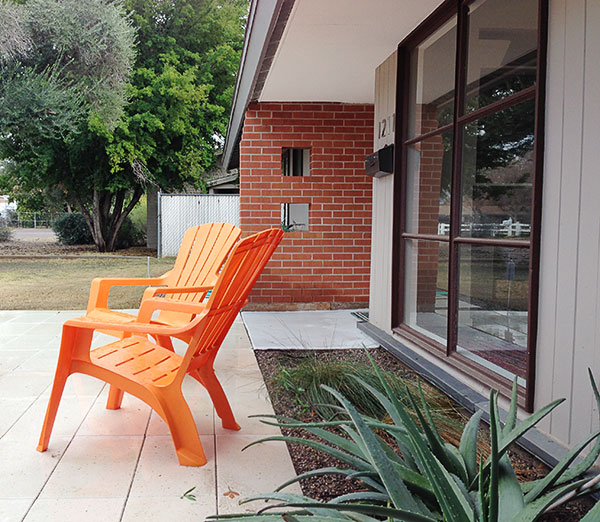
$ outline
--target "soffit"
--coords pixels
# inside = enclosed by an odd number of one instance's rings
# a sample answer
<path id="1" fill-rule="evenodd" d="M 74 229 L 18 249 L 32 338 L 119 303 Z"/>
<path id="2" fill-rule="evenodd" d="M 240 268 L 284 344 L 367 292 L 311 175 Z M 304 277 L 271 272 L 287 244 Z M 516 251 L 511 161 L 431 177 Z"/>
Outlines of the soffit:
<path id="1" fill-rule="evenodd" d="M 260 94 L 255 92 L 255 97 L 262 101 L 333 101 L 351 103 L 374 103 L 374 69 L 389 56 L 401 41 L 440 4 L 442 0 L 295 0 L 294 6 Z"/>

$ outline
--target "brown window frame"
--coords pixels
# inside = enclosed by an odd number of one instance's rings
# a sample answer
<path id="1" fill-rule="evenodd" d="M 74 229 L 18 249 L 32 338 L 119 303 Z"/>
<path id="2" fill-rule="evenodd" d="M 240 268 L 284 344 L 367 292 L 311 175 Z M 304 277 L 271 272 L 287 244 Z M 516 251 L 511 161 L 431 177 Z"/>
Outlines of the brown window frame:
<path id="1" fill-rule="evenodd" d="M 447 0 L 404 40 L 398 45 L 398 64 L 396 98 L 395 161 L 397 178 L 394 187 L 393 264 L 392 286 L 392 327 L 395 332 L 481 382 L 500 391 L 504 395 L 510 396 L 512 381 L 456 352 L 458 311 L 458 266 L 459 244 L 529 248 L 529 295 L 526 385 L 518 389 L 519 405 L 528 411 L 533 411 L 534 401 L 538 311 L 544 133 L 545 92 L 548 14 L 548 0 L 538 0 L 537 68 L 535 85 L 478 109 L 465 113 L 464 109 L 465 95 L 468 89 L 466 82 L 468 35 L 467 8 L 475 0 Z M 463 130 L 465 124 L 528 100 L 535 100 L 534 143 L 534 163 L 532 185 L 531 234 L 528 241 L 460 237 L 461 191 L 459 175 L 462 159 Z M 453 123 L 408 139 L 407 121 L 410 80 L 410 53 L 413 49 L 457 14 L 457 31 Z M 407 181 L 407 162 L 406 147 L 428 137 L 440 135 L 447 130 L 453 130 L 453 145 L 450 232 L 448 237 L 406 232 L 405 206 Z M 449 243 L 448 324 L 448 337 L 445 347 L 403 323 L 404 313 L 405 246 L 407 239 L 432 240 Z"/>

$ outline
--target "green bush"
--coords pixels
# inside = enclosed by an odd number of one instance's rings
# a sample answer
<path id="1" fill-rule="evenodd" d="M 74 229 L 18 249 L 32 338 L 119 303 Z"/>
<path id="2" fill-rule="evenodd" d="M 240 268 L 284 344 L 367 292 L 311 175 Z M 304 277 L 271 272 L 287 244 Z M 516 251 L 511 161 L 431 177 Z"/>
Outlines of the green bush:
<path id="1" fill-rule="evenodd" d="M 147 233 L 147 196 L 143 195 L 140 200 L 136 205 L 129 215 L 134 225 L 145 240 Z"/>
<path id="2" fill-rule="evenodd" d="M 129 217 L 126 217 L 120 230 L 118 236 L 116 243 L 116 249 L 122 249 L 143 244 L 143 242 L 145 237 L 143 233 L 133 222 Z"/>
<path id="3" fill-rule="evenodd" d="M 8 223 L 5 219 L 0 217 L 0 242 L 6 242 L 11 240 L 12 239 L 13 231 L 8 227 Z"/>
<path id="4" fill-rule="evenodd" d="M 600 476 L 591 479 L 584 476 L 600 455 L 600 439 L 597 431 L 576 446 L 542 479 L 520 483 L 508 456 L 508 448 L 564 400 L 557 400 L 542 408 L 521 422 L 517 421 L 517 386 L 515 381 L 511 403 L 505 423 L 501 425 L 498 412 L 498 394 L 492 390 L 489 401 L 490 425 L 489 439 L 491 451 L 487 458 L 478 456 L 477 443 L 481 411 L 474 415 L 464 428 L 459 445 L 452 445 L 442 439 L 434 424 L 425 398 L 408 393 L 411 408 L 405 408 L 374 364 L 384 392 L 358 379 L 365 392 L 376 398 L 385 409 L 392 423 L 388 424 L 360 413 L 350 401 L 335 389 L 324 387 L 346 413 L 348 421 L 310 423 L 279 417 L 277 423 L 267 420 L 262 422 L 279 426 L 301 428 L 315 436 L 318 440 L 274 435 L 251 444 L 272 440 L 278 440 L 310 446 L 338 459 L 343 465 L 306 472 L 290 480 L 278 488 L 276 493 L 259 495 L 248 500 L 275 500 L 281 502 L 277 507 L 286 513 L 271 514 L 264 509 L 256 515 L 219 515 L 211 518 L 264 522 L 272 520 L 347 522 L 378 522 L 383 518 L 391 521 L 450 522 L 533 522 L 554 507 L 568 500 L 599 489 Z M 320 502 L 304 496 L 278 492 L 283 488 L 304 478 L 319 475 L 336 475 L 360 480 L 365 490 L 340 496 L 328 502 Z M 592 522 L 600 520 L 600 502 L 581 521 Z M 395 441 L 400 452 L 395 452 L 381 437 L 382 432 Z M 596 401 L 600 408 L 600 395 L 590 371 L 590 378 Z M 594 446 L 585 457 L 577 461 L 578 456 L 594 441 Z"/>
<path id="5" fill-rule="evenodd" d="M 60 243 L 64 245 L 70 245 L 93 244 L 94 242 L 84 217 L 81 213 L 73 212 L 60 217 L 53 223 L 52 228 L 57 235 Z M 144 236 L 128 216 L 124 221 L 119 233 L 116 243 L 116 248 L 121 249 L 140 244 L 143 240 Z"/>
<path id="6" fill-rule="evenodd" d="M 69 213 L 60 217 L 53 223 L 52 227 L 57 236 L 60 243 L 65 245 L 93 244 L 93 239 L 83 215 L 79 213 Z"/>

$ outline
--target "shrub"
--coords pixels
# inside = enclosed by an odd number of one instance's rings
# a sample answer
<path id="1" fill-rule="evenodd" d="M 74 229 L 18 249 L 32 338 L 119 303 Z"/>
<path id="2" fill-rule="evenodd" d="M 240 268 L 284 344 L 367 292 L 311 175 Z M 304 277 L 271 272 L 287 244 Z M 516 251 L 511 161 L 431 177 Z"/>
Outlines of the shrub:
<path id="1" fill-rule="evenodd" d="M 6 242 L 11 240 L 13 235 L 13 231 L 9 228 L 7 221 L 4 218 L 0 217 L 0 242 Z"/>
<path id="2" fill-rule="evenodd" d="M 122 249 L 141 244 L 144 240 L 144 234 L 134 223 L 128 216 L 125 219 L 119 231 L 118 237 L 115 245 L 117 249 Z"/>
<path id="3" fill-rule="evenodd" d="M 79 213 L 69 213 L 60 217 L 53 223 L 52 227 L 57 236 L 60 243 L 65 245 L 93 244 L 93 239 L 83 215 Z"/>
<path id="4" fill-rule="evenodd" d="M 375 365 L 384 393 L 361 380 L 362 389 L 377 399 L 386 410 L 393 423 L 387 424 L 359 413 L 353 404 L 334 388 L 325 387 L 347 414 L 349 421 L 309 423 L 278 417 L 279 422 L 262 421 L 268 424 L 305 429 L 319 440 L 310 440 L 294 437 L 272 436 L 253 443 L 278 440 L 311 446 L 340 460 L 343 466 L 310 471 L 293 478 L 278 488 L 276 493 L 259 495 L 248 500 L 276 500 L 285 513 L 271 514 L 264 509 L 256 515 L 221 515 L 212 518 L 235 520 L 251 520 L 338 521 L 378 522 L 382 518 L 401 521 L 433 522 L 442 520 L 446 522 L 533 522 L 546 512 L 569 499 L 597 490 L 600 476 L 591 479 L 583 477 L 600 455 L 600 440 L 598 431 L 572 449 L 545 478 L 520 484 L 507 454 L 509 447 L 564 400 L 554 401 L 522 421 L 517 422 L 517 385 L 515 380 L 510 408 L 504 426 L 499 421 L 497 392 L 492 391 L 489 400 L 490 422 L 490 456 L 478 458 L 477 439 L 482 412 L 475 413 L 464 428 L 458 447 L 444 442 L 431 419 L 430 411 L 423 396 L 418 399 L 407 391 L 416 420 L 396 396 Z M 278 492 L 283 488 L 306 477 L 326 474 L 358 479 L 364 487 L 363 491 L 343 495 L 325 503 L 307 497 Z M 600 502 L 581 521 L 596 522 L 600 515 Z M 379 435 L 383 431 L 396 442 L 399 452 L 395 452 Z M 600 395 L 590 371 L 590 378 L 597 404 L 600 409 Z M 572 465 L 585 448 L 595 440 L 594 446 L 586 456 Z M 336 426 L 343 437 L 329 430 Z"/>
<path id="5" fill-rule="evenodd" d="M 136 205 L 129 215 L 130 218 L 134 225 L 145 240 L 147 233 L 147 196 L 143 195 L 140 200 Z"/>

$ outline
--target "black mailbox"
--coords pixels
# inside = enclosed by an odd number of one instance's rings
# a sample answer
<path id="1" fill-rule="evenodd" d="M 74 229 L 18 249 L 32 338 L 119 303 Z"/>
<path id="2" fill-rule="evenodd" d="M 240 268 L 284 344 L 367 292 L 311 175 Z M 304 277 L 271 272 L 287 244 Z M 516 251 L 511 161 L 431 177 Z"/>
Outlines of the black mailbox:
<path id="1" fill-rule="evenodd" d="M 389 175 L 393 173 L 394 161 L 394 145 L 392 144 L 384 147 L 366 157 L 365 162 L 365 168 L 367 176 L 376 177 L 381 177 Z"/>

